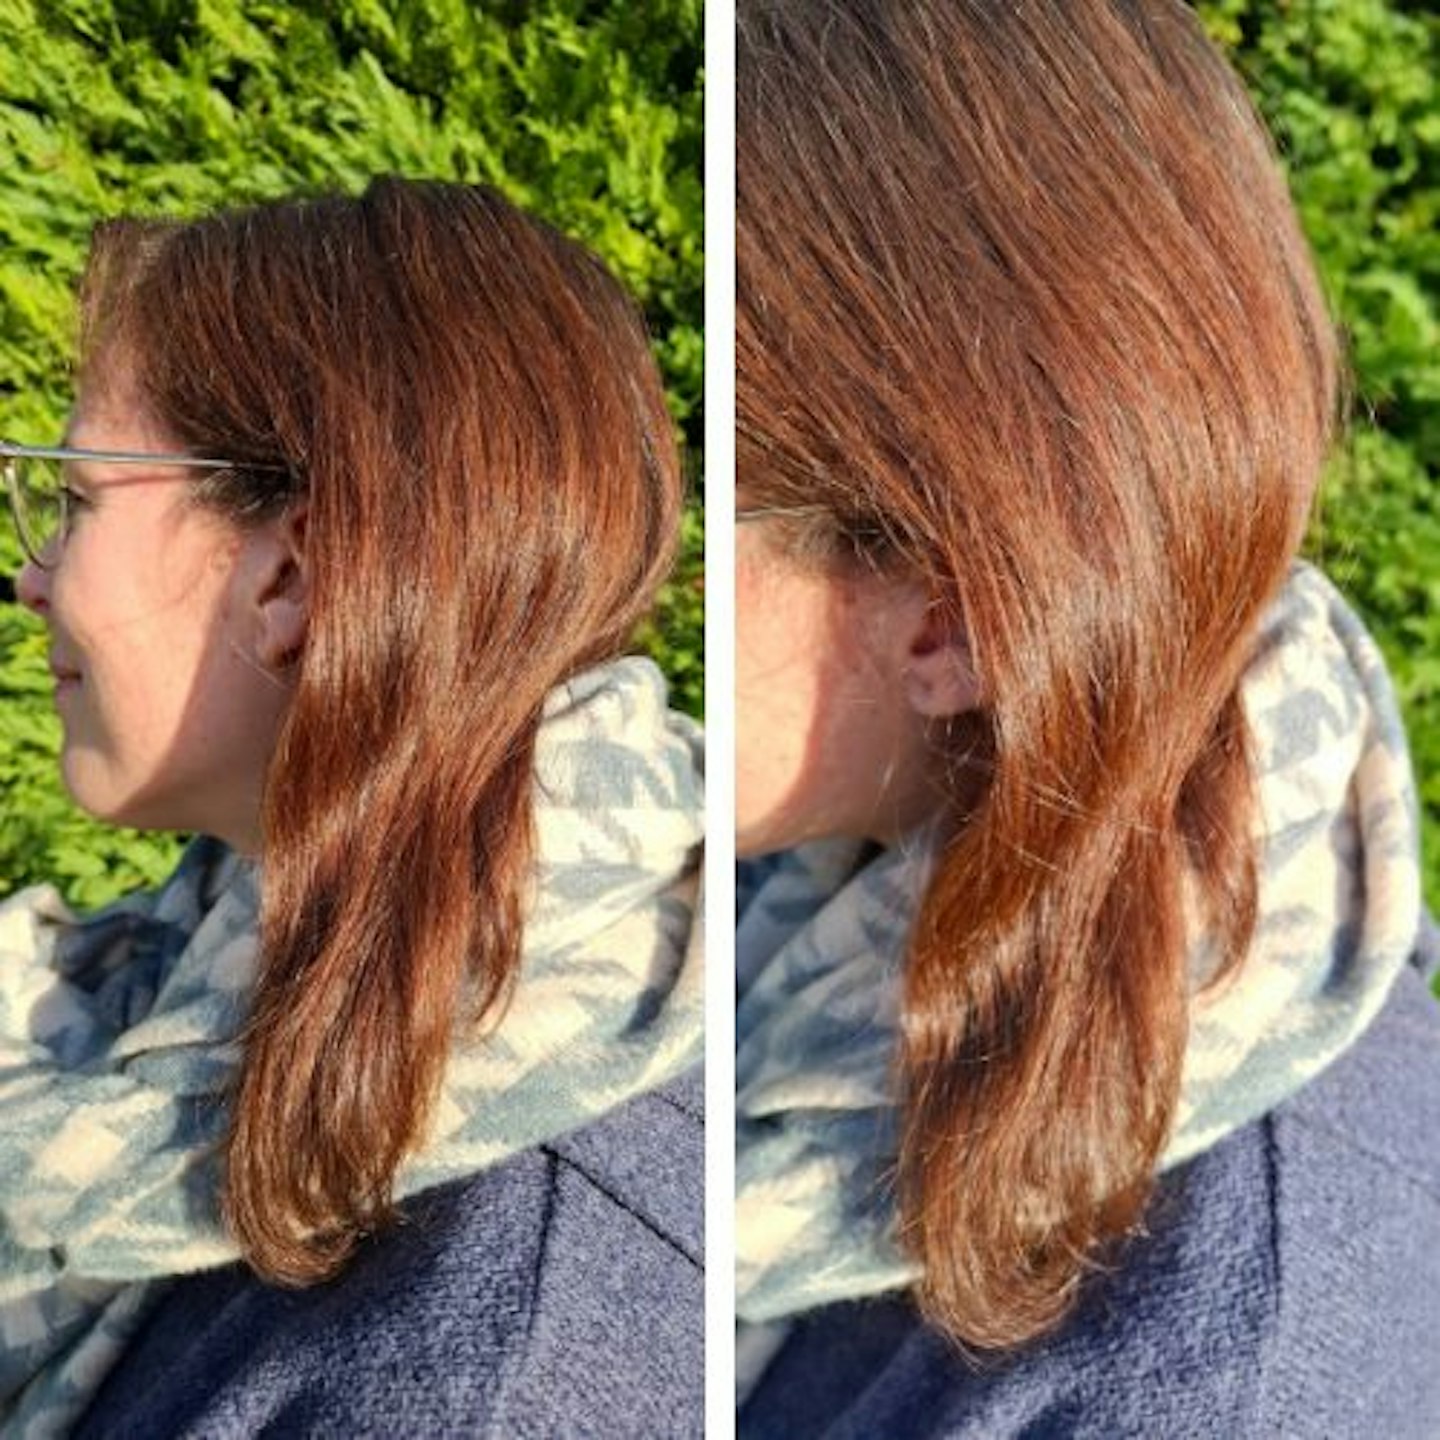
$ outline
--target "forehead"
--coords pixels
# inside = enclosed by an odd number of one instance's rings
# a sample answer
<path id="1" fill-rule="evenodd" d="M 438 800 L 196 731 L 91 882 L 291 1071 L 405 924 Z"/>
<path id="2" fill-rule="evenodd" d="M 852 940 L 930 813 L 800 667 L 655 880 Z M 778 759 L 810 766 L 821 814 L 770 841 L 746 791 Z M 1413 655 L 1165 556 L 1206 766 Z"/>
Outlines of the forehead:
<path id="1" fill-rule="evenodd" d="M 88 375 L 77 396 L 66 426 L 64 444 L 78 448 L 119 451 L 173 453 L 182 448 L 141 399 L 127 366 L 112 364 Z"/>

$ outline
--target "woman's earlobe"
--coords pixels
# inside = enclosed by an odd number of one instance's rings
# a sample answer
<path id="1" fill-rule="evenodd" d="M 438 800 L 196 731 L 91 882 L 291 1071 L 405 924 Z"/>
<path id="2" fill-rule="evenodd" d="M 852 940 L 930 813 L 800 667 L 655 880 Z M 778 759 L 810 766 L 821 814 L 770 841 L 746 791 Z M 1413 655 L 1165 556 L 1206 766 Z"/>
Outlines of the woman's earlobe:
<path id="1" fill-rule="evenodd" d="M 934 605 L 928 607 L 910 644 L 903 671 L 906 699 L 911 709 L 925 718 L 949 718 L 976 709 L 980 703 L 980 690 L 969 645 L 957 621 L 946 619 Z"/>
<path id="2" fill-rule="evenodd" d="M 266 546 L 263 577 L 257 597 L 258 619 L 256 658 L 267 669 L 280 670 L 292 665 L 303 647 L 308 620 L 308 574 L 303 545 L 306 508 L 302 505 L 294 508 L 277 522 Z"/>
<path id="3" fill-rule="evenodd" d="M 280 670 L 292 665 L 302 649 L 306 631 L 307 611 L 303 597 L 298 598 L 290 594 L 275 594 L 261 603 L 261 629 L 256 648 L 256 658 L 267 669 Z"/>

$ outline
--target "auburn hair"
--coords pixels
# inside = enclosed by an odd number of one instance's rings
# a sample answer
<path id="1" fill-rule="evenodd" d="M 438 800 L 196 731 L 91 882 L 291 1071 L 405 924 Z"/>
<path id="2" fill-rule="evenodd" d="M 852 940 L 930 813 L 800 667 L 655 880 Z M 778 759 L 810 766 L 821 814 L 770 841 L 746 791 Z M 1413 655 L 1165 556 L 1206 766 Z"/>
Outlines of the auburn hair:
<path id="1" fill-rule="evenodd" d="M 1295 556 L 1337 415 L 1337 343 L 1274 151 L 1242 88 L 1180 0 L 910 0 L 741 0 L 738 63 L 737 382 L 739 482 L 815 553 L 924 581 L 971 650 L 984 705 L 949 735 L 952 823 L 909 937 L 897 1082 L 903 1117 L 897 1179 L 902 1241 L 922 1267 L 917 1296 L 930 1321 L 970 1347 L 1012 1347 L 1053 1327 L 1073 1304 L 1081 1278 L 1139 1223 L 1177 1105 L 1188 1014 L 1187 942 L 1204 922 L 1217 981 L 1243 958 L 1256 918 L 1251 771 L 1239 687 L 1263 614 Z"/>
<path id="2" fill-rule="evenodd" d="M 401 1159 L 420 1142 L 458 1023 L 495 1013 L 516 977 L 532 867 L 533 756 L 544 698 L 558 682 L 622 649 L 672 562 L 683 490 L 673 429 L 641 319 L 597 257 L 486 188 L 382 178 L 359 196 L 286 201 L 182 223 L 119 221 L 98 229 L 82 294 L 82 383 L 104 384 L 111 357 L 120 356 L 143 404 L 194 452 L 236 458 L 237 468 L 197 482 L 196 499 L 245 525 L 304 499 L 309 622 L 263 798 L 261 955 L 226 1147 L 225 1216 L 253 1268 L 276 1282 L 307 1283 L 334 1274 L 361 1235 L 393 1217 L 392 1182 Z"/>

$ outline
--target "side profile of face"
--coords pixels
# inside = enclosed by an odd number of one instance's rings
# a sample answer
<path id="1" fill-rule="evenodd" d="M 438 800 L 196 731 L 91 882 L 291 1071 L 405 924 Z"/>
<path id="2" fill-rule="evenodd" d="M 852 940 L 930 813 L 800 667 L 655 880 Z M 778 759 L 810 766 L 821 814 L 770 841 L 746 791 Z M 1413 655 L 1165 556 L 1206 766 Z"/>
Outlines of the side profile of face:
<path id="1" fill-rule="evenodd" d="M 68 535 L 50 547 L 51 569 L 27 563 L 17 581 L 17 595 L 48 627 L 56 706 L 63 726 L 62 773 L 78 805 L 104 820 L 145 828 L 194 830 L 218 836 L 253 854 L 259 843 L 259 812 L 264 776 L 290 696 L 283 663 L 303 634 L 303 607 L 297 605 L 293 529 L 281 520 L 246 529 L 192 502 L 193 469 L 97 463 L 66 464 L 72 517 Z M 72 416 L 66 443 L 75 448 L 169 454 L 184 449 L 133 400 L 124 381 L 84 391 Z"/>
<path id="2" fill-rule="evenodd" d="M 736 527 L 736 853 L 748 857 L 824 837 L 851 836 L 889 842 L 929 817 L 943 801 L 944 768 L 933 734 L 936 722 L 974 707 L 978 693 L 964 642 L 938 631 L 929 597 L 920 585 L 872 574 L 838 574 L 796 561 L 768 540 L 763 519 Z"/>

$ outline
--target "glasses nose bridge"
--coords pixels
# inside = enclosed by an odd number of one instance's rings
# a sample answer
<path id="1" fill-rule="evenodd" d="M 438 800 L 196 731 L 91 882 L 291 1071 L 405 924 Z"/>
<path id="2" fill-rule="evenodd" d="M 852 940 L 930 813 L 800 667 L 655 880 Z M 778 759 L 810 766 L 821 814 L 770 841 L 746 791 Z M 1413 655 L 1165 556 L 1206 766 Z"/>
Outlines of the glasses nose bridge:
<path id="1" fill-rule="evenodd" d="M 0 453 L 0 471 L 13 526 L 24 557 L 20 570 L 12 583 L 6 576 L 6 600 L 17 601 L 36 614 L 43 613 L 48 607 L 48 578 L 39 562 L 28 533 L 19 477 L 20 455 L 10 448 L 8 442 Z"/>
<path id="2" fill-rule="evenodd" d="M 28 565 L 47 573 L 55 568 L 59 557 L 54 553 L 65 540 L 69 517 L 66 491 L 62 483 L 52 483 L 55 512 L 52 523 L 36 511 L 27 496 L 20 472 L 22 464 L 33 466 L 46 463 L 49 457 L 10 453 L 2 455 L 6 495 L 15 529 Z"/>

